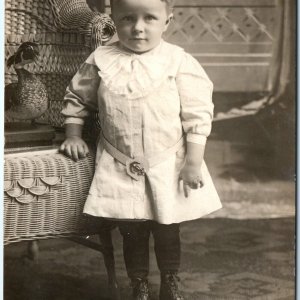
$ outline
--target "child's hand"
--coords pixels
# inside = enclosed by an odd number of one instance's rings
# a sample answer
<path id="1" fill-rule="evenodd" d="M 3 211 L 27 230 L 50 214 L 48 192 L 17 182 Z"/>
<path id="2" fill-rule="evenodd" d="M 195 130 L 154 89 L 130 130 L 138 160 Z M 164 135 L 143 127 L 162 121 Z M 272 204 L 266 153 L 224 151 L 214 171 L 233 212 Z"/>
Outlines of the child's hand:
<path id="1" fill-rule="evenodd" d="M 179 178 L 183 181 L 183 185 L 184 193 L 185 197 L 189 197 L 190 189 L 195 189 L 200 188 L 204 186 L 201 170 L 200 172 L 204 154 L 205 145 L 193 143 L 191 142 L 187 142 L 187 148 L 185 165 L 183 167 L 180 173 Z"/>
<path id="2" fill-rule="evenodd" d="M 183 185 L 184 193 L 185 197 L 188 197 L 190 193 L 190 189 L 196 189 L 200 188 L 204 186 L 204 182 L 202 176 L 202 172 L 201 174 L 200 167 L 202 165 L 192 165 L 188 163 L 186 163 L 182 169 L 179 176 L 180 180 L 183 180 Z"/>
<path id="3" fill-rule="evenodd" d="M 78 161 L 79 159 L 84 158 L 89 154 L 89 150 L 87 145 L 83 139 L 79 137 L 75 136 L 72 136 L 72 137 L 65 138 L 67 139 L 61 145 L 59 150 L 69 157 L 73 159 L 74 161 Z"/>

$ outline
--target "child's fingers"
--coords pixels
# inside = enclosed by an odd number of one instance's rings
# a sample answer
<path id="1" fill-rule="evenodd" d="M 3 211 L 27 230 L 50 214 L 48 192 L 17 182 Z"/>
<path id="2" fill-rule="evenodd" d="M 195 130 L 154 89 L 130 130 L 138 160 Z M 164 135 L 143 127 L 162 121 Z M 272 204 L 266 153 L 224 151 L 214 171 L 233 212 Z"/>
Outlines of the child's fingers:
<path id="1" fill-rule="evenodd" d="M 199 185 L 199 183 L 198 179 L 195 180 L 189 183 L 188 184 L 191 189 L 197 189 Z"/>
<path id="2" fill-rule="evenodd" d="M 204 185 L 204 181 L 202 177 L 202 175 L 198 175 L 200 176 L 196 176 L 198 177 L 196 178 L 191 182 L 189 182 L 189 184 L 190 188 L 195 189 L 202 188 Z"/>
<path id="3" fill-rule="evenodd" d="M 84 150 L 86 156 L 89 155 L 89 149 L 86 143 L 85 142 L 83 146 Z"/>
<path id="4" fill-rule="evenodd" d="M 78 146 L 78 152 L 79 158 L 85 158 L 88 154 L 89 156 L 89 149 L 86 143 L 82 143 L 84 144 Z"/>
<path id="5" fill-rule="evenodd" d="M 77 150 L 78 148 L 78 157 L 80 158 L 84 158 L 86 156 L 86 152 L 84 148 L 84 145 L 78 145 Z"/>
<path id="6" fill-rule="evenodd" d="M 69 157 L 72 157 L 71 149 L 70 145 L 65 145 L 64 148 L 63 152 Z"/>
<path id="7" fill-rule="evenodd" d="M 183 180 L 183 184 L 184 196 L 187 198 L 188 197 L 190 192 L 190 188 L 189 184 L 184 181 Z"/>
<path id="8" fill-rule="evenodd" d="M 187 198 L 189 194 L 189 189 L 186 182 L 184 180 L 180 174 L 179 178 L 179 182 L 183 181 L 182 182 L 183 186 L 184 196 Z"/>
<path id="9" fill-rule="evenodd" d="M 204 182 L 203 181 L 200 181 L 191 183 L 188 184 L 191 189 L 195 189 L 202 188 L 204 186 Z"/>
<path id="10" fill-rule="evenodd" d="M 201 188 L 205 185 L 205 181 L 203 179 L 202 174 L 202 172 L 198 178 L 199 180 L 199 187 Z"/>
<path id="11" fill-rule="evenodd" d="M 72 148 L 71 146 L 71 156 L 73 159 L 73 160 L 77 161 L 79 159 L 78 154 L 78 150 L 77 146 L 73 146 Z"/>
<path id="12" fill-rule="evenodd" d="M 64 143 L 62 144 L 61 145 L 59 149 L 60 152 L 64 152 L 65 148 L 65 144 Z"/>
<path id="13" fill-rule="evenodd" d="M 202 178 L 200 181 L 200 188 L 202 188 L 205 184 L 204 180 Z"/>

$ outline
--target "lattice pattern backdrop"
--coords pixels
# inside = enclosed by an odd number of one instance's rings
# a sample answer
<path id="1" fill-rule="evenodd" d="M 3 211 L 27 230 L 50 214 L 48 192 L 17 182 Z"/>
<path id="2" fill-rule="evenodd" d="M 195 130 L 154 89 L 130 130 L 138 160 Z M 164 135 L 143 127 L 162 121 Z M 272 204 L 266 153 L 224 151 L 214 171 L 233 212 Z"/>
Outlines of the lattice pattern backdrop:
<path id="1" fill-rule="evenodd" d="M 275 5 L 270 2 L 263 1 L 255 6 L 250 6 L 251 1 L 215 1 L 210 5 L 206 3 L 201 4 L 202 1 L 194 1 L 193 6 L 188 6 L 189 1 L 184 5 L 179 5 L 184 1 L 177 1 L 178 7 L 175 7 L 174 14 L 174 19 L 166 35 L 166 40 L 180 45 L 193 54 L 202 64 L 212 79 L 215 84 L 215 90 L 222 91 L 240 91 L 244 92 L 263 91 L 267 90 L 267 81 L 271 55 L 272 51 L 272 46 L 275 40 L 274 35 L 274 24 L 276 21 Z"/>
<path id="2" fill-rule="evenodd" d="M 230 42 L 247 44 L 256 42 L 261 43 L 271 43 L 273 40 L 273 35 L 274 15 L 270 13 L 270 7 L 261 8 L 237 7 L 232 8 L 226 7 L 204 7 L 206 8 L 194 7 L 189 8 L 179 7 L 174 9 L 174 21 L 171 25 L 166 35 L 169 41 L 176 43 L 182 43 L 187 42 L 188 44 L 199 43 L 226 43 Z"/>

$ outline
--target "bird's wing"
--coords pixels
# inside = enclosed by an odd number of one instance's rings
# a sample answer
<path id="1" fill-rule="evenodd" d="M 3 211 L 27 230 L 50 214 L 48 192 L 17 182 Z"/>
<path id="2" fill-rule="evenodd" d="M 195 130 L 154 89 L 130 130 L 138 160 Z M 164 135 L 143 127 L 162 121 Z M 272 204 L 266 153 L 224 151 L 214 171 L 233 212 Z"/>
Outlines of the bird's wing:
<path id="1" fill-rule="evenodd" d="M 17 83 L 12 83 L 5 86 L 5 111 L 9 110 L 12 106 L 15 100 L 15 96 L 17 85 Z"/>

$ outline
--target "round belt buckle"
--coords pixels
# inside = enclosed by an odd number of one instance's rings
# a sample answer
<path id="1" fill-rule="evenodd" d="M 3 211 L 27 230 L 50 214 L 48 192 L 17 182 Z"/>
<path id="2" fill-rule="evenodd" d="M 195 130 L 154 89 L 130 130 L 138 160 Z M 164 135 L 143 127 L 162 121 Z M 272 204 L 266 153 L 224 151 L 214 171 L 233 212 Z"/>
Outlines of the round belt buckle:
<path id="1" fill-rule="evenodd" d="M 126 168 L 127 174 L 137 181 L 139 180 L 141 176 L 144 176 L 147 172 L 149 168 L 148 163 L 144 158 L 137 158 L 139 157 L 132 159 L 128 159 L 126 162 Z"/>

